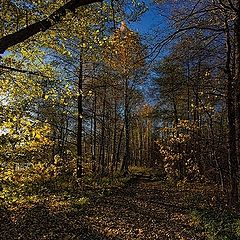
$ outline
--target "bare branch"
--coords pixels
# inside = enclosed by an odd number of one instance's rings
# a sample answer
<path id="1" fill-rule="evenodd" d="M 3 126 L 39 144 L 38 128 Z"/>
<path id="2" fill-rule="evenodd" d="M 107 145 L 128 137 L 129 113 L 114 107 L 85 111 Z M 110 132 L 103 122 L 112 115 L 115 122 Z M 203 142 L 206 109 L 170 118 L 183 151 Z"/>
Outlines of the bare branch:
<path id="1" fill-rule="evenodd" d="M 231 0 L 228 0 L 228 2 L 230 6 L 234 11 L 238 12 L 238 9 L 236 8 Z"/>
<path id="2" fill-rule="evenodd" d="M 234 10 L 236 13 L 238 11 L 237 8 L 236 8 L 231 0 L 228 0 L 229 5 L 225 4 L 222 0 L 219 0 L 219 4 L 224 8 L 230 10 Z"/>
<path id="3" fill-rule="evenodd" d="M 8 66 L 2 65 L 0 65 L 0 69 L 11 71 L 15 72 L 24 73 L 31 75 L 39 76 L 43 77 L 47 77 L 42 74 L 43 73 L 37 72 L 35 72 L 23 69 L 19 69 Z"/>

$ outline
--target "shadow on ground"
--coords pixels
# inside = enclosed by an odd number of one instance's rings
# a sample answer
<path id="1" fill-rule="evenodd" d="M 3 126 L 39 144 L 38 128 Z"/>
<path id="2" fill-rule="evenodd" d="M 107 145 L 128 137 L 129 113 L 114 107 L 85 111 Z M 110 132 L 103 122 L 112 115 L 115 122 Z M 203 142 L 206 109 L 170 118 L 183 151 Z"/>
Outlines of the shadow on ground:
<path id="1" fill-rule="evenodd" d="M 89 204 L 82 209 L 71 209 L 67 211 L 54 211 L 47 207 L 47 204 L 37 205 L 29 209 L 25 209 L 21 213 L 17 212 L 17 214 L 6 209 L 2 209 L 0 213 L 0 240 L 7 240 L 16 239 L 25 240 L 66 240 L 70 239 L 81 240 L 155 240 L 159 239 L 166 240 L 202 240 L 207 239 L 202 229 L 194 226 L 190 214 L 192 207 L 200 207 L 206 205 L 202 196 L 201 190 L 197 191 L 189 190 L 180 190 L 176 188 L 167 188 L 163 186 L 161 182 L 149 182 L 140 180 L 123 189 L 119 189 L 111 190 L 103 197 L 92 199 Z"/>
<path id="2" fill-rule="evenodd" d="M 22 214 L 14 217 L 13 213 L 6 209 L 1 209 L 0 218 L 0 240 L 10 240 L 14 239 L 23 240 L 68 240 L 72 239 L 91 240 L 106 240 L 111 239 L 100 233 L 95 230 L 84 221 L 82 217 L 82 213 L 79 213 L 75 211 L 71 212 L 53 212 L 49 210 L 46 206 L 42 205 L 38 205 L 27 210 L 22 212 Z M 116 240 L 120 240 L 117 238 L 110 238 Z"/>
<path id="3" fill-rule="evenodd" d="M 189 200 L 199 195 L 202 196 L 201 193 L 194 192 L 193 197 L 189 191 L 180 191 L 176 189 L 165 189 L 160 182 L 141 181 L 141 180 L 123 189 L 114 191 L 109 195 L 95 201 L 95 204 L 90 205 L 84 217 L 89 224 L 95 226 L 96 229 L 103 234 L 121 239 L 142 240 L 146 239 L 153 240 L 157 239 L 168 240 L 182 239 L 187 240 L 201 240 L 206 239 L 202 229 L 194 228 L 190 214 L 193 207 L 198 207 L 200 208 L 205 204 L 203 199 L 198 201 L 198 204 Z"/>

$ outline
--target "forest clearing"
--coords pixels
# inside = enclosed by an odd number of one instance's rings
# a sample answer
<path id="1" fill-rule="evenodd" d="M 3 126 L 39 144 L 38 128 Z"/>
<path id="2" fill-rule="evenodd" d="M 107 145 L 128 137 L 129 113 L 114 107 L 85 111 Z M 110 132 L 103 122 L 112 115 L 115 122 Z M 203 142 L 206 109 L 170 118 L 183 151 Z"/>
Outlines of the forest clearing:
<path id="1" fill-rule="evenodd" d="M 114 239 L 231 240 L 240 239 L 240 202 L 239 198 L 240 178 L 240 0 L 234 0 L 0 0 L 0 214 L 0 240 L 17 239 L 64 239 Z"/>

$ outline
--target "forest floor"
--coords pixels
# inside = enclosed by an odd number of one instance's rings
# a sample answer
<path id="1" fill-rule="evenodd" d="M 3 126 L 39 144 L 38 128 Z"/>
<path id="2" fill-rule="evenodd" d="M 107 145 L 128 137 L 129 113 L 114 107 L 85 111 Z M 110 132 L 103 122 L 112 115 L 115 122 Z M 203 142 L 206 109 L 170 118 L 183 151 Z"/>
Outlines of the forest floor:
<path id="1" fill-rule="evenodd" d="M 6 240 L 16 239 L 27 240 L 68 240 L 72 239 L 103 240 L 127 240 L 160 239 L 167 240 L 171 239 L 192 240 L 215 239 L 240 239 L 236 232 L 238 217 L 232 214 L 225 214 L 216 201 L 213 187 L 187 183 L 174 187 L 159 181 L 152 181 L 151 179 L 137 178 L 133 181 L 129 181 L 125 187 L 119 188 L 104 189 L 101 195 L 96 197 L 93 193 L 89 198 L 89 202 L 83 206 L 76 205 L 69 207 L 59 205 L 55 207 L 49 205 L 47 200 L 29 207 L 25 207 L 13 209 L 2 208 L 0 214 L 0 240 Z M 227 238 L 213 238 L 224 233 Z M 228 221 L 225 226 L 223 221 Z"/>

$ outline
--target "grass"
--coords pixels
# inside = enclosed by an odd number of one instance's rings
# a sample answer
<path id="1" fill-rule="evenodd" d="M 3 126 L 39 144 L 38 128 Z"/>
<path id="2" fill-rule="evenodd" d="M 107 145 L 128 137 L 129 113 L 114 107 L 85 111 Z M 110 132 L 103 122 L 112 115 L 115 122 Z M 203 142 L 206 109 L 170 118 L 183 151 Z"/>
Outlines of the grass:
<path id="1" fill-rule="evenodd" d="M 36 171 L 31 174 L 31 179 L 25 172 L 23 176 L 17 178 L 15 172 L 10 170 L 4 182 L 2 191 L 0 191 L 0 205 L 10 208 L 23 207 L 31 207 L 35 204 L 45 203 L 52 209 L 63 209 L 80 208 L 89 203 L 90 199 L 104 196 L 110 194 L 112 188 L 120 188 L 125 186 L 129 179 L 129 177 L 122 177 L 120 173 L 116 173 L 112 176 L 106 177 L 102 177 L 92 174 L 85 175 L 81 180 L 77 179 L 72 175 L 61 174 L 50 177 L 50 175 L 44 176 L 45 173 L 40 174 Z"/>
<path id="2" fill-rule="evenodd" d="M 240 220 L 239 216 L 235 213 L 228 211 L 224 210 L 220 211 L 216 209 L 204 209 L 202 210 L 193 210 L 190 215 L 191 215 L 193 223 L 197 226 L 196 227 L 206 232 L 207 238 L 210 240 L 239 240 L 240 238 Z"/>

